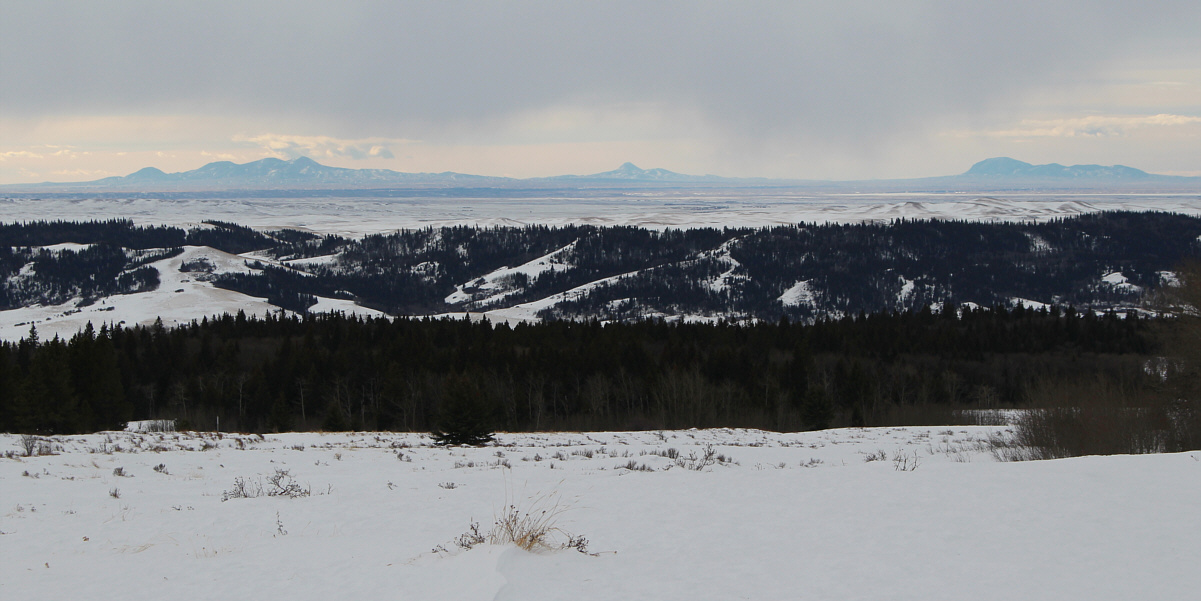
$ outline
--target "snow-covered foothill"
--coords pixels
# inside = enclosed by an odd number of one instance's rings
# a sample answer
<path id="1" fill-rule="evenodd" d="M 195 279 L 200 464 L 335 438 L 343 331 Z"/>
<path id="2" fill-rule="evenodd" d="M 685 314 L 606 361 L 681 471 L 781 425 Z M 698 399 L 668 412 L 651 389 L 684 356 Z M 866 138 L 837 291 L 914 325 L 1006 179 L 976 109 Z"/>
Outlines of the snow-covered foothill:
<path id="1" fill-rule="evenodd" d="M 1047 310 L 1051 308 L 1050 304 L 1028 299 L 1014 297 L 1009 300 L 1010 307 L 1021 307 L 1025 309 L 1042 310 Z"/>
<path id="2" fill-rule="evenodd" d="M 245 273 L 253 271 L 246 263 L 259 259 L 235 255 L 208 247 L 185 246 L 180 255 L 149 264 L 159 271 L 160 284 L 156 290 L 131 294 L 105 297 L 89 305 L 81 305 L 79 299 L 58 305 L 24 307 L 0 312 L 0 340 L 16 340 L 29 335 L 31 326 L 36 327 L 40 339 L 69 338 L 81 330 L 90 322 L 98 330 L 102 324 L 150 326 L 159 318 L 168 327 L 227 313 L 233 315 L 240 310 L 249 315 L 261 316 L 283 311 L 264 299 L 216 287 L 210 282 L 214 275 L 225 273 Z M 342 312 L 370 316 L 383 316 L 382 312 L 356 305 L 351 301 L 319 297 L 316 305 L 309 309 L 313 312 Z M 182 271 L 186 263 L 192 271 Z"/>
<path id="3" fill-rule="evenodd" d="M 1142 291 L 1142 287 L 1129 283 L 1128 278 L 1120 272 L 1111 272 L 1105 274 L 1101 277 L 1101 281 L 1108 286 L 1117 291 L 1129 293 L 1138 293 Z"/>
<path id="4" fill-rule="evenodd" d="M 813 305 L 815 301 L 814 290 L 810 284 L 811 280 L 805 280 L 797 282 L 792 286 L 785 290 L 778 300 L 786 307 L 793 306 L 808 306 Z"/>
<path id="5" fill-rule="evenodd" d="M 515 267 L 503 267 L 474 279 L 470 282 L 456 286 L 456 290 L 443 300 L 448 304 L 470 303 L 474 306 L 484 306 L 499 301 L 520 290 L 512 283 L 515 276 L 524 276 L 531 283 L 538 277 L 546 273 L 566 271 L 570 266 L 567 261 L 576 242 L 572 242 L 564 247 Z"/>
<path id="6" fill-rule="evenodd" d="M 915 281 L 907 279 L 903 276 L 898 276 L 901 284 L 901 287 L 897 295 L 897 302 L 898 306 L 902 306 L 913 295 L 915 288 Z"/>
<path id="7" fill-rule="evenodd" d="M 135 325 L 150 325 L 161 318 L 165 326 L 177 325 L 207 316 L 244 311 L 248 314 L 264 315 L 279 309 L 261 299 L 236 292 L 217 288 L 207 281 L 212 274 L 249 271 L 244 258 L 207 247 L 186 246 L 180 255 L 150 263 L 159 272 L 160 286 L 154 291 L 106 297 L 91 305 L 79 306 L 78 300 L 59 305 L 26 307 L 0 312 L 0 339 L 15 340 L 27 335 L 34 325 L 43 340 L 57 335 L 68 339 L 90 322 L 99 330 L 100 324 Z M 203 271 L 180 271 L 184 263 L 207 263 Z"/>
<path id="8" fill-rule="evenodd" d="M 284 264 L 293 267 L 303 269 L 314 266 L 323 266 L 335 264 L 340 256 L 337 252 L 336 254 L 326 255 L 315 257 L 310 257 L 283 261 Z"/>
<path id="9" fill-rule="evenodd" d="M 76 252 L 80 252 L 92 248 L 95 244 L 84 244 L 67 242 L 51 245 L 30 247 L 31 249 L 56 253 L 65 251 Z"/>

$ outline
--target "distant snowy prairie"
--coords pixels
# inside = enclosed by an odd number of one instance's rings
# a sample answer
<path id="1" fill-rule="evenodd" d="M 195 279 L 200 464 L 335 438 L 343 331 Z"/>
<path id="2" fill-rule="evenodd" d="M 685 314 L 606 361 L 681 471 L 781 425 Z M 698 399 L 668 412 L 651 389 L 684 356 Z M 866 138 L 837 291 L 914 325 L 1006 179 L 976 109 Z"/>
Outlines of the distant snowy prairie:
<path id="1" fill-rule="evenodd" d="M 586 224 L 597 225 L 630 225 L 653 229 L 709 227 L 753 227 L 800 223 L 887 221 L 895 219 L 949 219 L 991 221 L 1042 220 L 1110 210 L 1164 211 L 1201 215 L 1201 197 L 1195 194 L 1024 194 L 1001 197 L 982 197 L 966 194 L 816 194 L 811 191 L 780 189 L 677 189 L 647 192 L 563 191 L 520 194 L 498 191 L 496 196 L 433 195 L 425 197 L 195 198 L 0 198 L 0 223 L 35 219 L 72 220 L 127 218 L 141 224 L 193 225 L 206 220 L 224 220 L 263 229 L 287 227 L 354 237 L 400 229 L 457 225 L 498 226 Z"/>
<path id="2" fill-rule="evenodd" d="M 6 599 L 116 599 L 202 597 L 217 599 L 603 600 L 856 599 L 1111 600 L 1192 598 L 1201 587 L 1200 453 L 1097 457 L 1026 463 L 996 463 L 984 441 L 1005 428 L 954 426 L 831 430 L 791 434 L 726 429 L 649 432 L 499 434 L 497 445 L 480 448 L 437 448 L 423 434 L 363 433 L 258 435 L 118 432 L 32 440 L 45 453 L 26 458 L 19 436 L 0 437 L 0 594 Z M 471 524 L 486 532 L 507 507 L 560 511 L 554 523 L 581 548 L 531 553 L 510 545 L 470 544 Z"/>

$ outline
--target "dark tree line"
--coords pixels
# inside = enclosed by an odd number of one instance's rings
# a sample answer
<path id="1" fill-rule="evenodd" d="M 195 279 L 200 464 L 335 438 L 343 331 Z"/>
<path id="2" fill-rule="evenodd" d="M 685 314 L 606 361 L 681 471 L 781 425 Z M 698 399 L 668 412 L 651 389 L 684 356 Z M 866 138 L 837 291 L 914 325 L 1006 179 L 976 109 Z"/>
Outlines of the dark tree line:
<path id="1" fill-rule="evenodd" d="M 462 419 L 465 406 L 473 419 L 503 430 L 684 428 L 721 426 L 795 430 L 854 424 L 949 423 L 955 410 L 1030 405 L 1047 389 L 1100 379 L 1133 391 L 1153 392 L 1160 383 L 1144 367 L 1156 349 L 1154 321 L 1131 314 L 997 308 L 971 310 L 882 312 L 813 323 L 708 324 L 559 322 L 511 326 L 463 321 L 359 318 L 340 315 L 259 318 L 227 315 L 179 327 L 89 328 L 68 340 L 39 340 L 35 332 L 17 343 L 0 343 L 0 431 L 68 433 L 118 428 L 128 419 L 175 418 L 185 427 L 213 429 L 219 416 L 223 427 L 245 431 L 378 429 L 428 431 Z"/>
<path id="2" fill-rule="evenodd" d="M 137 226 L 128 218 L 98 221 L 75 222 L 63 221 L 39 221 L 0 223 L 0 247 L 14 247 L 47 246 L 67 242 L 82 244 L 100 244 L 136 250 L 170 248 L 188 245 L 209 246 L 235 254 L 255 250 L 269 248 L 276 244 L 275 232 L 266 234 L 235 224 L 218 221 L 204 222 L 210 227 L 197 227 L 186 230 L 171 226 Z M 305 232 L 282 232 L 288 237 L 305 236 Z"/>

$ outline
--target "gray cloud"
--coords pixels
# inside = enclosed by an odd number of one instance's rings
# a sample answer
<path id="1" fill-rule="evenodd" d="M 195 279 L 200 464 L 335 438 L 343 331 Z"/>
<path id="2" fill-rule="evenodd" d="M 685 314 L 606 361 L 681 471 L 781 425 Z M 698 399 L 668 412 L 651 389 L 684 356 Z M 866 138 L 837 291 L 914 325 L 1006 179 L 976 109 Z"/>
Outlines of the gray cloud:
<path id="1" fill-rule="evenodd" d="M 1195 1 L 1138 3 L 1110 1 L 904 2 L 508 2 L 124 2 L 4 0 L 0 23 L 0 110 L 9 117 L 30 118 L 61 114 L 202 113 L 265 119 L 274 124 L 307 124 L 305 131 L 350 139 L 483 136 L 522 113 L 561 106 L 599 107 L 635 103 L 698 116 L 733 147 L 804 144 L 837 148 L 868 147 L 883 138 L 916 132 L 932 121 L 989 109 L 1004 110 L 1034 88 L 1085 81 L 1114 57 L 1149 40 L 1172 40 L 1175 48 L 1196 49 L 1201 8 Z"/>

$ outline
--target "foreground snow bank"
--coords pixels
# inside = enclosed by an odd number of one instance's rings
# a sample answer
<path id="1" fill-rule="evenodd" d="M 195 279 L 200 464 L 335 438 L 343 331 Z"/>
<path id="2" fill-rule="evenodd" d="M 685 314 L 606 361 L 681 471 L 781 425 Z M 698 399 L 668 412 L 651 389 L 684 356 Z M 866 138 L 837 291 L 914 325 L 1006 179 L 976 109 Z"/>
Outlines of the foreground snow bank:
<path id="1" fill-rule="evenodd" d="M 17 435 L 0 437 L 0 557 L 0 597 L 125 599 L 176 596 L 224 599 L 746 599 L 1087 599 L 1190 598 L 1200 588 L 1201 454 L 1095 457 L 1043 462 L 996 463 L 982 441 L 1004 427 L 915 427 L 786 434 L 739 430 L 609 433 L 500 434 L 498 447 L 436 449 L 424 435 L 390 433 L 246 435 L 117 432 L 46 440 L 58 454 L 25 458 Z M 454 542 L 475 521 L 487 528 L 508 504 L 524 505 L 550 493 L 568 506 L 557 526 L 587 538 L 589 555 L 572 550 L 538 554 L 485 543 L 465 551 Z M 282 470 L 312 494 L 228 498 L 238 479 L 265 484 Z"/>

